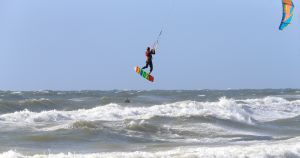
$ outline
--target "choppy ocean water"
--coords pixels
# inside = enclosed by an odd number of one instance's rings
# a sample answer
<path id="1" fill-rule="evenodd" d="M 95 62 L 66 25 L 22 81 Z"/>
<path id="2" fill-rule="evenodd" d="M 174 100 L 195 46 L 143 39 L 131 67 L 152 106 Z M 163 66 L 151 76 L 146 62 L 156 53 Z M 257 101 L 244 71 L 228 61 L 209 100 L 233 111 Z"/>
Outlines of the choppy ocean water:
<path id="1" fill-rule="evenodd" d="M 121 157 L 208 157 L 300 157 L 300 90 L 294 89 L 267 89 L 265 90 L 206 90 L 184 91 L 132 91 L 128 90 L 98 91 L 29 91 L 25 92 L 5 91 L 0 91 L 0 158 L 54 158 Z M 124 103 L 128 97 L 131 103 Z"/>

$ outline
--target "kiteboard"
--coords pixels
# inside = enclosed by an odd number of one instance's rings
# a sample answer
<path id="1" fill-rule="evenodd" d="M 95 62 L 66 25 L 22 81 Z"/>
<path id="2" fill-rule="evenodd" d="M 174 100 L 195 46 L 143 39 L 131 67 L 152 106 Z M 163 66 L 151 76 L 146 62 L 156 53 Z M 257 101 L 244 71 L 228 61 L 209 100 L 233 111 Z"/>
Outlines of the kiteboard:
<path id="1" fill-rule="evenodd" d="M 154 77 L 152 76 L 148 73 L 142 69 L 137 66 L 135 68 L 136 73 L 138 74 L 147 80 L 151 82 L 154 82 Z"/>

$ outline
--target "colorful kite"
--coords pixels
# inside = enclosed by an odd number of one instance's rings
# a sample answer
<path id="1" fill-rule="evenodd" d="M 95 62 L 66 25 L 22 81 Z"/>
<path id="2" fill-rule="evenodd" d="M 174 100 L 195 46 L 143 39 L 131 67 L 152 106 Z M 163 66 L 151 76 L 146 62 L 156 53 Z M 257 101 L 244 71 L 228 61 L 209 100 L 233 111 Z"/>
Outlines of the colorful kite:
<path id="1" fill-rule="evenodd" d="M 291 22 L 293 17 L 294 11 L 294 5 L 292 1 L 293 0 L 282 0 L 283 6 L 283 15 L 281 23 L 279 29 L 282 30 L 286 28 Z"/>

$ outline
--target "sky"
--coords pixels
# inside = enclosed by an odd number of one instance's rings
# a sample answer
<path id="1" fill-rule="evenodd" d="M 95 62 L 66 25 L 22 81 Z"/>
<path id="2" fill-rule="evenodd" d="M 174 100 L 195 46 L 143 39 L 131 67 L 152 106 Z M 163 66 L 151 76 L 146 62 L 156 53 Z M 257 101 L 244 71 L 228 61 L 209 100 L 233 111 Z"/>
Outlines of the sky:
<path id="1" fill-rule="evenodd" d="M 296 8 L 293 24 L 283 31 L 278 30 L 282 14 L 282 7 L 281 0 L 211 0 L 207 1 L 193 0 L 42 0 L 0 0 L 0 90 L 101 90 L 124 89 L 186 89 L 190 90 L 205 89 L 238 89 L 249 88 L 253 89 L 270 88 L 300 88 L 300 43 L 300 11 L 296 9 L 300 4 L 300 0 L 294 1 Z M 155 82 L 151 83 L 138 76 L 134 71 L 134 66 L 145 66 L 145 49 L 154 43 L 161 29 L 163 30 L 157 54 L 153 57 Z"/>

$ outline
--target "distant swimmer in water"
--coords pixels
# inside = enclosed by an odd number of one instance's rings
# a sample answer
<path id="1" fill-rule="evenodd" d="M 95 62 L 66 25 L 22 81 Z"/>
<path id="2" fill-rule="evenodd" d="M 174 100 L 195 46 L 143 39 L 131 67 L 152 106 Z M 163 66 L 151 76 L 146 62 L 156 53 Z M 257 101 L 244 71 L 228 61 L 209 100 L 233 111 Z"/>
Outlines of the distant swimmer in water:
<path id="1" fill-rule="evenodd" d="M 155 54 L 155 49 L 150 49 L 150 47 L 147 47 L 146 54 L 145 52 L 146 56 L 146 65 L 141 69 L 145 69 L 149 67 L 147 66 L 150 66 L 150 71 L 149 73 L 150 75 L 153 70 L 152 55 L 153 54 Z"/>
<path id="2" fill-rule="evenodd" d="M 125 101 L 125 103 L 130 103 L 130 100 L 127 98 Z"/>

